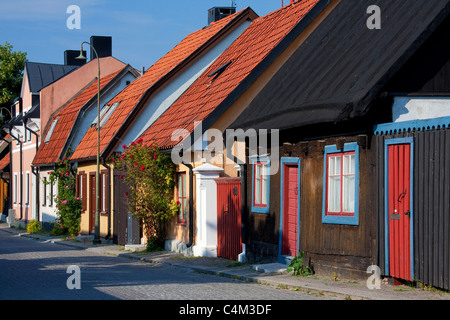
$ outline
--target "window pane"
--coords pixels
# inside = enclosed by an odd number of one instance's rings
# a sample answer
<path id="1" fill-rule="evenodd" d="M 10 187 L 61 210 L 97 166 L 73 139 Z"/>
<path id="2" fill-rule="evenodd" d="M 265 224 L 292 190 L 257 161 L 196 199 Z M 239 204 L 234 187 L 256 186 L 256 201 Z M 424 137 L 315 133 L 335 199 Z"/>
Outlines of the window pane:
<path id="1" fill-rule="evenodd" d="M 355 172 L 355 156 L 354 154 L 352 155 L 345 155 L 344 157 L 343 170 L 343 174 L 354 174 Z"/>
<path id="2" fill-rule="evenodd" d="M 254 193 L 255 200 L 255 204 L 261 204 L 261 179 L 256 179 L 255 182 L 255 195 Z"/>
<path id="3" fill-rule="evenodd" d="M 354 212 L 355 200 L 355 177 L 354 175 L 350 175 L 348 176 L 344 176 L 343 181 L 343 187 L 344 191 L 343 196 L 343 212 Z"/>
<path id="4" fill-rule="evenodd" d="M 329 171 L 329 175 L 335 175 L 335 158 L 337 157 L 329 157 L 329 161 L 328 165 Z"/>
<path id="5" fill-rule="evenodd" d="M 182 175 L 178 175 L 178 188 L 177 186 L 178 192 L 178 198 L 181 198 L 182 196 Z"/>
<path id="6" fill-rule="evenodd" d="M 340 212 L 340 188 L 341 180 L 340 176 L 336 177 L 330 177 L 329 180 L 328 201 L 328 211 L 331 212 Z"/>

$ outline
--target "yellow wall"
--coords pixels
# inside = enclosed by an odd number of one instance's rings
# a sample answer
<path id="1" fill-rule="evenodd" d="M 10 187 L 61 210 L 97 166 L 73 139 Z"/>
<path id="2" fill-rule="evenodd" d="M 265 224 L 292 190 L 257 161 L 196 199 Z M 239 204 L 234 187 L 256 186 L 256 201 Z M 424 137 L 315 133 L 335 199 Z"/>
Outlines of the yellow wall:
<path id="1" fill-rule="evenodd" d="M 86 209 L 81 215 L 81 234 L 90 234 L 90 222 L 91 205 L 90 192 L 91 188 L 90 181 L 90 173 L 96 174 L 97 166 L 95 162 L 89 162 L 87 163 L 79 163 L 77 171 L 78 173 L 84 171 L 87 176 L 87 184 L 86 193 L 87 197 L 86 202 Z M 111 180 L 111 195 L 109 199 L 108 208 L 109 214 L 111 218 L 111 230 L 108 229 L 108 215 L 100 215 L 100 236 L 104 237 L 111 231 L 111 235 L 112 237 L 113 223 L 112 207 L 113 201 L 113 169 L 111 166 L 110 182 Z M 107 168 L 100 164 L 100 170 L 107 170 Z"/>

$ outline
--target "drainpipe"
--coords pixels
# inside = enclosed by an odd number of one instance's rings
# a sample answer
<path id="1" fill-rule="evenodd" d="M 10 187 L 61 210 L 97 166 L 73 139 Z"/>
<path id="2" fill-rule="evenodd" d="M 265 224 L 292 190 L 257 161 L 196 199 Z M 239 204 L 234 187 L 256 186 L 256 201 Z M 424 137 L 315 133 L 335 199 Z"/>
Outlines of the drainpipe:
<path id="1" fill-rule="evenodd" d="M 12 174 L 11 170 L 12 166 L 12 151 L 11 142 L 6 140 L 7 139 L 2 138 L 3 141 L 7 143 L 8 143 L 10 152 L 9 151 L 10 165 L 10 177 L 8 185 L 8 197 L 9 201 L 8 205 L 8 209 L 10 209 L 12 208 L 12 178 L 11 174 Z M 7 212 L 9 216 L 9 210 Z M 2 178 L 3 180 L 3 177 Z"/>
<path id="2" fill-rule="evenodd" d="M 38 168 L 34 166 L 31 166 L 32 170 L 32 172 L 35 176 L 36 180 L 36 209 L 37 221 L 40 221 L 40 188 L 39 177 Z M 39 145 L 38 142 L 38 134 L 27 126 L 27 123 L 25 123 L 25 129 L 31 132 L 31 133 L 35 135 L 36 141 L 36 155 L 38 152 Z M 34 171 L 36 168 L 36 172 Z"/>
<path id="3" fill-rule="evenodd" d="M 20 220 L 22 220 L 23 216 L 23 208 L 22 204 L 23 196 L 23 192 L 22 185 L 23 187 L 22 163 L 22 143 L 20 140 L 20 138 L 16 137 L 12 134 L 12 124 L 9 129 L 9 133 L 11 137 L 19 143 L 20 147 L 20 185 L 22 190 L 20 190 Z M 11 164 L 11 169 L 12 167 L 12 162 Z"/>
<path id="4" fill-rule="evenodd" d="M 107 187 L 108 198 L 107 198 L 109 203 L 108 206 L 109 213 L 108 214 L 108 233 L 105 237 L 105 240 L 108 240 L 111 236 L 111 215 L 112 211 L 111 200 L 111 168 L 110 166 L 106 164 L 105 160 L 102 157 L 101 161 L 103 166 L 107 168 L 108 174 L 108 189 Z"/>
<path id="5" fill-rule="evenodd" d="M 242 247 L 243 251 L 238 257 L 239 262 L 246 263 L 247 259 L 247 252 L 246 247 L 248 239 L 247 240 L 248 232 L 248 225 L 247 202 L 247 167 L 245 163 L 240 165 L 240 169 L 241 189 L 241 231 Z"/>
<path id="6" fill-rule="evenodd" d="M 187 248 L 190 248 L 193 244 L 193 228 L 194 224 L 193 217 L 193 166 L 190 164 L 185 164 L 189 169 L 189 241 L 186 245 Z"/>

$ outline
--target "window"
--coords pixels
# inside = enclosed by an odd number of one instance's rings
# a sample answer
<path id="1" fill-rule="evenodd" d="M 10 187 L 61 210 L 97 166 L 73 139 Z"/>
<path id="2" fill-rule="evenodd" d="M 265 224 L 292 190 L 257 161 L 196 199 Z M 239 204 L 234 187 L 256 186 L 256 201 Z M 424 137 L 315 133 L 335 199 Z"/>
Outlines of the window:
<path id="1" fill-rule="evenodd" d="M 53 206 L 53 184 L 54 183 L 50 182 L 50 192 L 49 201 L 49 205 L 50 207 Z"/>
<path id="2" fill-rule="evenodd" d="M 26 191 L 26 203 L 25 203 L 27 207 L 29 205 L 30 195 L 30 173 L 28 172 L 26 172 L 26 187 L 25 185 Z"/>
<path id="3" fill-rule="evenodd" d="M 86 205 L 87 201 L 86 201 L 87 181 L 87 175 L 83 172 L 85 171 L 81 171 L 77 176 L 77 197 L 79 197 L 81 199 L 82 203 L 82 211 L 85 211 L 86 209 Z"/>
<path id="4" fill-rule="evenodd" d="M 186 173 L 179 173 L 178 175 L 177 192 L 177 200 L 179 201 L 180 205 L 180 209 L 178 215 L 178 223 L 185 224 L 188 210 L 187 191 Z"/>
<path id="5" fill-rule="evenodd" d="M 344 144 L 344 149 L 339 150 L 334 146 L 325 146 L 324 168 L 323 215 L 322 223 L 348 224 L 358 225 L 358 208 L 359 158 L 359 152 L 357 143 Z"/>
<path id="6" fill-rule="evenodd" d="M 45 139 L 44 142 L 47 143 L 50 141 L 51 137 L 56 126 L 59 118 L 56 118 L 52 123 L 47 134 Z"/>
<path id="7" fill-rule="evenodd" d="M 101 196 L 100 201 L 100 211 L 103 213 L 107 213 L 108 209 L 107 205 L 108 201 L 107 188 L 108 178 L 107 171 L 101 171 L 100 182 L 100 188 Z"/>
<path id="8" fill-rule="evenodd" d="M 257 158 L 251 159 L 252 163 L 252 212 L 269 213 L 269 187 L 270 177 L 269 173 L 270 167 L 270 162 L 268 157 L 259 157 Z"/>
<path id="9" fill-rule="evenodd" d="M 14 204 L 17 204 L 18 194 L 18 178 L 17 173 L 14 173 Z"/>
<path id="10" fill-rule="evenodd" d="M 47 198 L 47 177 L 44 177 L 43 182 L 43 201 L 42 205 L 45 206 L 46 206 Z"/>

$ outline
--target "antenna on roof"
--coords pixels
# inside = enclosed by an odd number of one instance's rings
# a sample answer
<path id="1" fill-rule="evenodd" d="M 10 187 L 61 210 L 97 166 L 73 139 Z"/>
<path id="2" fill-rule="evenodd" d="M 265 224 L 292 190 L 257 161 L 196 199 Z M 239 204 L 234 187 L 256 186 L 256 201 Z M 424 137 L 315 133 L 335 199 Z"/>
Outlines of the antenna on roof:
<path id="1" fill-rule="evenodd" d="M 231 4 L 230 7 L 236 7 L 236 1 L 235 0 L 231 0 Z"/>

